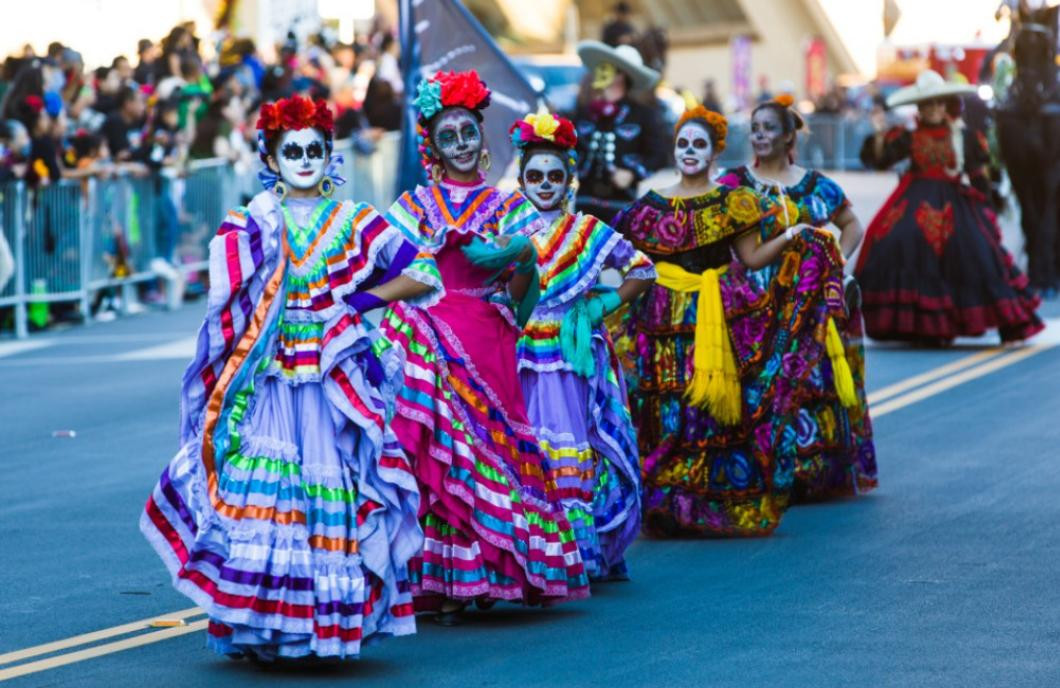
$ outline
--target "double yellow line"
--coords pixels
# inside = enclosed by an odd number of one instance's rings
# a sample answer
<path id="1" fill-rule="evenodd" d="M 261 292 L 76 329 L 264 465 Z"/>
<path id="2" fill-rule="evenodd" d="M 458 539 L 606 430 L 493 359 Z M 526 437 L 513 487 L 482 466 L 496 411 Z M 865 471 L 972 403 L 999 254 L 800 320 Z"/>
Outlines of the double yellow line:
<path id="1" fill-rule="evenodd" d="M 204 630 L 208 622 L 200 608 L 194 607 L 179 611 L 0 655 L 0 681 L 11 679 Z M 872 416 L 877 418 L 1019 362 L 1049 349 L 1051 345 L 1031 346 L 1017 348 L 990 348 L 885 387 L 868 395 Z M 83 646 L 88 647 L 70 652 L 62 652 Z"/>
<path id="2" fill-rule="evenodd" d="M 205 629 L 208 622 L 206 618 L 189 622 L 193 618 L 206 615 L 201 608 L 195 607 L 173 613 L 141 620 L 40 645 L 0 655 L 0 681 L 6 680 L 157 642 Z M 56 653 L 90 644 L 87 648 L 63 654 Z M 93 644 L 122 636 L 132 636 L 100 644 Z M 34 661 L 25 662 L 35 657 L 45 657 Z"/>
<path id="3" fill-rule="evenodd" d="M 965 357 L 883 388 L 867 395 L 872 417 L 877 418 L 933 396 L 970 381 L 1017 363 L 1049 349 L 1049 345 L 1030 345 L 1016 348 L 994 347 Z"/>

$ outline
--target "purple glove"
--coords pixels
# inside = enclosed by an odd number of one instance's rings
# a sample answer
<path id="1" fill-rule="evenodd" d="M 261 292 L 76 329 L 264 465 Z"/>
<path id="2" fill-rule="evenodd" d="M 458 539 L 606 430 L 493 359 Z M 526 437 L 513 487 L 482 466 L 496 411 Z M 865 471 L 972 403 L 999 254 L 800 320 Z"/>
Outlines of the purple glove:
<path id="1" fill-rule="evenodd" d="M 345 297 L 346 304 L 359 314 L 363 315 L 372 310 L 386 306 L 388 303 L 367 291 L 358 291 Z"/>
<path id="2" fill-rule="evenodd" d="M 363 371 L 366 379 L 371 386 L 376 387 L 382 384 L 385 376 L 384 370 L 378 358 L 372 350 L 369 348 L 355 355 L 359 366 Z M 388 303 L 367 291 L 359 291 L 344 297 L 348 306 L 362 316 L 369 311 L 386 306 Z"/>

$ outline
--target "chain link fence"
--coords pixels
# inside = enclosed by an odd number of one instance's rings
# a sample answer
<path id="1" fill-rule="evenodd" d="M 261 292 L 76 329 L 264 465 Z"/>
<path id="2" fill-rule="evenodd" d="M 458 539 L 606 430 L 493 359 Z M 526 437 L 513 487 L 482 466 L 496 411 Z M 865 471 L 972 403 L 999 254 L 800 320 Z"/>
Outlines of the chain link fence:
<path id="1" fill-rule="evenodd" d="M 799 133 L 796 160 L 799 165 L 815 169 L 847 171 L 864 169 L 859 157 L 863 140 L 874 132 L 871 122 L 862 115 L 845 115 L 815 114 L 806 117 L 806 130 Z M 755 158 L 750 143 L 750 123 L 745 119 L 729 122 L 727 145 L 718 162 L 719 169 L 747 164 Z"/>

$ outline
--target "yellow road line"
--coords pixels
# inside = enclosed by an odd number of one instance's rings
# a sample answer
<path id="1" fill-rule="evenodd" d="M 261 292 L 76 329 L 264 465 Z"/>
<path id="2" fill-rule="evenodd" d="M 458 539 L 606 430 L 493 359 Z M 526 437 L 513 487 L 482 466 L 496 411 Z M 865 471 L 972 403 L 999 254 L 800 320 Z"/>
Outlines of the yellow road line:
<path id="1" fill-rule="evenodd" d="M 870 406 L 912 389 L 952 374 L 1004 353 L 1007 349 L 1000 347 L 995 347 L 964 357 L 956 361 L 932 369 L 924 373 L 911 377 L 868 394 L 867 399 Z"/>
<path id="2" fill-rule="evenodd" d="M 40 645 L 0 655 L 0 665 L 8 664 L 78 646 L 149 628 L 151 623 L 159 619 L 183 619 L 205 613 L 199 607 L 193 607 L 188 609 L 149 618 Z"/>
<path id="3" fill-rule="evenodd" d="M 1019 362 L 1051 348 L 1047 346 L 1032 346 L 1026 348 L 1013 350 L 1004 355 L 955 375 L 917 389 L 904 395 L 891 399 L 875 406 L 870 406 L 870 411 L 873 418 L 878 418 L 891 412 L 933 396 L 969 381 L 986 375 Z"/>
<path id="4" fill-rule="evenodd" d="M 140 635 L 90 648 L 36 661 L 5 669 L 0 669 L 0 682 L 77 662 L 165 640 L 206 629 L 209 620 L 204 619 L 184 626 L 171 628 Z"/>

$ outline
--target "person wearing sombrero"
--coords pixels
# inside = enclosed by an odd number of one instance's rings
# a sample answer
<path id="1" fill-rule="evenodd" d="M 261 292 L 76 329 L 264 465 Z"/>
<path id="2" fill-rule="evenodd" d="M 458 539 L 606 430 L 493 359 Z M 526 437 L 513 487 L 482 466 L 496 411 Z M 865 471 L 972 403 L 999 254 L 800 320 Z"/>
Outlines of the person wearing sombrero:
<path id="1" fill-rule="evenodd" d="M 799 411 L 798 457 L 795 464 L 793 502 L 817 501 L 866 493 L 877 486 L 876 456 L 864 384 L 863 324 L 855 282 L 848 276 L 845 326 L 838 331 L 852 375 L 857 404 L 848 405 L 843 403 L 830 379 L 830 361 L 822 360 L 823 369 L 808 379 Z M 834 224 L 839 230 L 839 245 L 845 258 L 857 249 L 864 231 L 841 187 L 833 180 L 817 171 L 797 165 L 795 159 L 797 139 L 806 126 L 789 95 L 782 95 L 757 105 L 751 112 L 751 141 L 754 152 L 753 163 L 729 169 L 718 180 L 727 186 L 745 186 L 773 199 L 788 216 L 785 223 L 802 222 L 821 229 Z M 767 289 L 780 271 L 778 262 L 750 274 Z M 764 230 L 762 240 L 769 239 Z"/>
<path id="2" fill-rule="evenodd" d="M 632 98 L 633 93 L 651 90 L 660 80 L 659 73 L 645 66 L 639 52 L 631 45 L 610 46 L 599 41 L 582 41 L 577 48 L 577 53 L 589 71 L 590 91 L 588 102 L 581 104 L 573 118 L 578 136 L 578 175 L 580 184 L 576 200 L 576 209 L 608 222 L 624 207 L 636 199 L 638 183 L 649 175 L 656 166 L 653 161 L 658 155 L 658 147 L 656 119 L 652 111 Z"/>
<path id="3" fill-rule="evenodd" d="M 960 95 L 974 91 L 974 87 L 945 81 L 938 73 L 926 69 L 913 84 L 895 92 L 887 99 L 887 106 L 918 105 L 917 125 L 912 131 L 900 126 L 867 137 L 860 154 L 867 168 L 885 169 L 909 158 L 909 169 L 869 225 L 854 273 L 862 290 L 866 332 L 875 339 L 945 344 L 960 336 L 978 336 L 997 328 L 1002 341 L 1024 340 L 1045 327 L 1035 312 L 1040 302 L 1003 246 L 995 213 L 989 204 L 988 151 L 985 139 L 968 131 L 960 118 Z"/>

